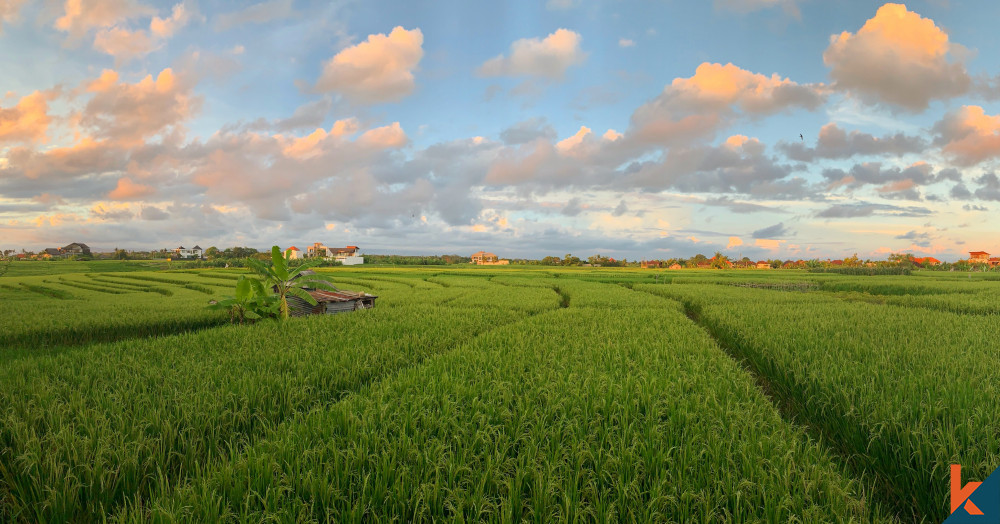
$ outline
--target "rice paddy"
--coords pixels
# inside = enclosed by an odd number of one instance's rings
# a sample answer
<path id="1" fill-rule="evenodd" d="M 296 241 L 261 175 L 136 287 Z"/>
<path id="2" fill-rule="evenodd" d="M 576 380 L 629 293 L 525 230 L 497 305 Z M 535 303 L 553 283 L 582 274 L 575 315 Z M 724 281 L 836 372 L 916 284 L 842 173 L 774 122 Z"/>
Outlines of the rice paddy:
<path id="1" fill-rule="evenodd" d="M 0 519 L 4 522 L 523 522 L 903 522 L 943 520 L 949 513 L 948 466 L 958 462 L 969 480 L 982 480 L 1000 465 L 999 392 L 1000 280 L 946 274 L 858 276 L 797 272 L 691 272 L 544 268 L 334 268 L 319 271 L 336 286 L 379 295 L 376 309 L 236 326 L 206 304 L 231 293 L 239 271 L 156 271 L 144 266 L 108 271 L 91 262 L 86 271 L 26 271 L 0 278 Z"/>

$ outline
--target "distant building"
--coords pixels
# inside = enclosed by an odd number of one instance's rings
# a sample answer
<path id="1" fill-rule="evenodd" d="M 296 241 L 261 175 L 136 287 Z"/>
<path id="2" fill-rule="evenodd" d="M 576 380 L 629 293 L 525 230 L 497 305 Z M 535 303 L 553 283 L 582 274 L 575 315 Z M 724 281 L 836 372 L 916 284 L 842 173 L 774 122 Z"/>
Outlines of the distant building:
<path id="1" fill-rule="evenodd" d="M 758 261 L 756 264 L 756 268 L 759 269 L 770 269 L 771 267 L 770 263 L 766 261 Z"/>
<path id="2" fill-rule="evenodd" d="M 916 264 L 921 267 L 926 267 L 941 264 L 941 261 L 933 257 L 921 257 L 919 258 L 914 258 L 913 261 Z"/>
<path id="3" fill-rule="evenodd" d="M 62 254 L 60 249 L 56 248 L 45 248 L 42 253 L 38 254 L 42 257 L 45 258 L 58 257 Z"/>
<path id="4" fill-rule="evenodd" d="M 679 263 L 675 263 L 670 266 L 669 265 L 669 269 L 674 270 L 678 270 L 682 269 L 682 267 Z"/>
<path id="5" fill-rule="evenodd" d="M 473 264 L 480 265 L 508 265 L 510 260 L 501 259 L 500 260 L 496 254 L 480 251 L 475 253 L 470 257 Z"/>
<path id="6" fill-rule="evenodd" d="M 357 246 L 348 246 L 340 248 L 333 248 L 326 246 L 318 241 L 307 248 L 306 256 L 311 257 L 320 257 L 335 260 L 340 262 L 344 265 L 356 265 L 364 263 L 364 259 L 360 255 L 360 248 Z"/>
<path id="7" fill-rule="evenodd" d="M 179 259 L 199 259 L 203 257 L 203 250 L 200 246 L 196 245 L 192 248 L 185 248 L 181 246 L 173 250 L 175 257 Z"/>
<path id="8" fill-rule="evenodd" d="M 286 257 L 290 259 L 295 260 L 302 258 L 301 250 L 294 246 L 292 246 L 285 250 Z"/>
<path id="9" fill-rule="evenodd" d="M 335 260 L 340 262 L 344 265 L 358 265 L 364 263 L 364 259 L 360 255 L 360 248 L 356 246 L 347 246 L 343 248 L 333 248 L 332 250 L 328 248 L 328 253 L 332 252 L 332 256 Z"/>
<path id="10" fill-rule="evenodd" d="M 641 268 L 659 268 L 662 266 L 661 265 L 660 261 L 654 261 L 656 260 L 652 261 L 642 261 L 640 265 Z"/>
<path id="11" fill-rule="evenodd" d="M 990 254 L 986 252 L 980 251 L 970 252 L 969 264 L 989 264 L 990 260 Z"/>
<path id="12" fill-rule="evenodd" d="M 80 243 L 72 243 L 66 246 L 65 246 L 59 250 L 63 256 L 69 256 L 80 256 L 79 255 L 90 256 L 91 252 L 90 248 L 86 244 Z"/>

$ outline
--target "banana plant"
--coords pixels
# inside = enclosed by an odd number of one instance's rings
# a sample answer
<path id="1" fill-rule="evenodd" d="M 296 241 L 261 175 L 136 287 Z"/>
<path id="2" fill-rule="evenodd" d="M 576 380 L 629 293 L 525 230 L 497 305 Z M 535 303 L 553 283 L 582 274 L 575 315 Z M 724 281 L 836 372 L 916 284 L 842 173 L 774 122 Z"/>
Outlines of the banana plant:
<path id="1" fill-rule="evenodd" d="M 273 290 L 278 306 L 278 316 L 283 320 L 289 319 L 288 296 L 294 296 L 300 298 L 311 305 L 316 305 L 317 301 L 302 288 L 324 289 L 336 292 L 335 286 L 325 280 L 300 275 L 304 271 L 318 265 L 323 261 L 318 260 L 302 264 L 293 269 L 289 269 L 290 253 L 283 254 L 278 246 L 273 246 L 271 252 L 271 263 L 270 267 L 256 259 L 248 259 L 250 266 L 263 280 L 263 285 L 268 286 Z"/>
<path id="2" fill-rule="evenodd" d="M 242 275 L 237 279 L 235 296 L 212 302 L 209 307 L 218 310 L 224 310 L 229 312 L 231 322 L 241 324 L 249 320 L 254 321 L 265 317 L 274 316 L 278 313 L 278 304 L 275 295 L 268 292 L 261 281 L 256 279 L 249 279 Z"/>

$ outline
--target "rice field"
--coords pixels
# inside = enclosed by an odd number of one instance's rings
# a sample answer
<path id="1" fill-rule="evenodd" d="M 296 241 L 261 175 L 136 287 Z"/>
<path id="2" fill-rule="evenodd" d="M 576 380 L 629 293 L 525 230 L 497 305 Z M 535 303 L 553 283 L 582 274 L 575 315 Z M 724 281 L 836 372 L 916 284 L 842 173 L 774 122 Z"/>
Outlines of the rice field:
<path id="1" fill-rule="evenodd" d="M 1000 465 L 1000 390 L 1000 281 L 968 275 L 853 276 L 796 272 L 662 271 L 502 267 L 330 268 L 319 272 L 338 287 L 379 295 L 373 310 L 236 326 L 206 304 L 231 294 L 240 272 L 229 270 L 166 271 L 117 263 L 87 265 L 28 264 L 0 279 L 0 522 L 749 522 L 935 522 L 949 516 L 948 466 L 962 463 L 965 480 L 982 480 Z"/>

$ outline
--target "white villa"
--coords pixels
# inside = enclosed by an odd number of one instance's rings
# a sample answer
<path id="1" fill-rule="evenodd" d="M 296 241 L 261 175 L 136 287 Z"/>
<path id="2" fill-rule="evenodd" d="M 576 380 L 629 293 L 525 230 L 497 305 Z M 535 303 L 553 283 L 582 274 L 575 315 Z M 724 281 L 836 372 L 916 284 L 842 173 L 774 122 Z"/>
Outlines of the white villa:
<path id="1" fill-rule="evenodd" d="M 340 248 L 334 248 L 328 247 L 318 241 L 311 246 L 307 247 L 306 257 L 321 257 L 338 261 L 345 265 L 358 265 L 364 263 L 364 259 L 360 255 L 360 248 L 357 246 L 348 246 Z"/>
<path id="2" fill-rule="evenodd" d="M 202 258 L 204 253 L 203 249 L 200 246 L 196 245 L 192 248 L 185 248 L 181 246 L 173 250 L 177 258 L 182 259 L 198 259 Z"/>

